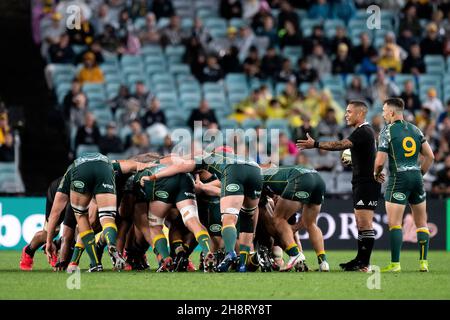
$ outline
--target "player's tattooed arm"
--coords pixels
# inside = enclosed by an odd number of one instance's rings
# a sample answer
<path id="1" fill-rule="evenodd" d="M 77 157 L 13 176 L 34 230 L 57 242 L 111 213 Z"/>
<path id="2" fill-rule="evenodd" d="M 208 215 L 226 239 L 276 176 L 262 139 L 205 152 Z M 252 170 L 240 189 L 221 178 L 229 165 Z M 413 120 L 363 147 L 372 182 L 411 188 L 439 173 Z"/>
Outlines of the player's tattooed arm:
<path id="1" fill-rule="evenodd" d="M 343 150 L 351 148 L 353 144 L 350 140 L 346 139 L 335 141 L 318 142 L 316 141 L 307 133 L 307 140 L 298 140 L 296 145 L 300 149 L 307 149 L 318 148 L 326 150 L 333 151 Z"/>

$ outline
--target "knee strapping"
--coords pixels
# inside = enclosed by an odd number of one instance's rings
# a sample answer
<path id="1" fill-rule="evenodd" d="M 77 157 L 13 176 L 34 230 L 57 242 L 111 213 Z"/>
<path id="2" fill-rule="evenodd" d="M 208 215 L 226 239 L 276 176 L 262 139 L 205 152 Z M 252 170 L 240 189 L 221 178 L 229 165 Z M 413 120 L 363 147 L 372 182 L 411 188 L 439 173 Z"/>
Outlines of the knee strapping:
<path id="1" fill-rule="evenodd" d="M 180 209 L 180 213 L 182 217 L 183 223 L 185 223 L 189 220 L 193 218 L 197 218 L 198 220 L 198 210 L 196 206 L 192 205 L 187 205 L 189 206 L 183 207 L 184 208 Z"/>
<path id="2" fill-rule="evenodd" d="M 224 214 L 230 214 L 238 216 L 239 214 L 239 210 L 235 208 L 226 208 L 223 213 Z"/>
<path id="3" fill-rule="evenodd" d="M 76 206 L 71 204 L 72 209 L 75 215 L 79 216 L 82 215 L 88 214 L 89 208 L 89 207 Z"/>
<path id="4" fill-rule="evenodd" d="M 164 226 L 164 224 L 165 218 L 161 218 L 154 215 L 150 212 L 148 214 L 148 218 L 149 224 L 151 227 L 158 226 Z"/>
<path id="5" fill-rule="evenodd" d="M 100 220 L 104 218 L 113 218 L 113 220 L 116 216 L 117 211 L 116 207 L 110 206 L 112 207 L 103 207 L 98 209 L 99 218 Z"/>

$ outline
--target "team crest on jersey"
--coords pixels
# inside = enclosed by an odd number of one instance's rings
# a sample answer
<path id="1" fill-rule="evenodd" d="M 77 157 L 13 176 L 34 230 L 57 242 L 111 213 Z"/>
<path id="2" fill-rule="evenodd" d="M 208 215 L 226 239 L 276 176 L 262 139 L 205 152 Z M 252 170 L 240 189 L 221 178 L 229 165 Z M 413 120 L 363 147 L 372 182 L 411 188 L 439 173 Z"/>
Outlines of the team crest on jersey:
<path id="1" fill-rule="evenodd" d="M 169 196 L 168 192 L 164 191 L 157 191 L 156 190 L 155 195 L 160 198 L 167 199 Z"/>
<path id="2" fill-rule="evenodd" d="M 406 195 L 403 193 L 399 192 L 395 192 L 393 195 L 394 198 L 399 201 L 402 201 L 406 199 Z"/>
<path id="3" fill-rule="evenodd" d="M 309 197 L 310 196 L 308 192 L 302 191 L 298 191 L 300 192 L 296 192 L 295 195 L 297 197 L 301 199 L 305 199 Z"/>
<path id="4" fill-rule="evenodd" d="M 73 182 L 74 189 L 75 188 L 80 189 L 84 188 L 85 184 L 81 181 L 76 180 L 76 181 Z"/>
<path id="5" fill-rule="evenodd" d="M 211 232 L 220 232 L 222 228 L 221 225 L 217 224 L 212 224 L 209 228 Z"/>
<path id="6" fill-rule="evenodd" d="M 233 192 L 235 192 L 239 190 L 240 188 L 241 187 L 237 184 L 230 184 L 226 186 L 226 191 Z"/>

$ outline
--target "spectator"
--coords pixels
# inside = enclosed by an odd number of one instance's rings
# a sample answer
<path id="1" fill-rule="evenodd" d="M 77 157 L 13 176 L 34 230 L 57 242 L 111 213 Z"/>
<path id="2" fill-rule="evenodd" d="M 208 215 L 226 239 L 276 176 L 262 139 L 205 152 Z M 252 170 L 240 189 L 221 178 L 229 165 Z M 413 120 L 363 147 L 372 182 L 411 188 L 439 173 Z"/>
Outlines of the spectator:
<path id="1" fill-rule="evenodd" d="M 437 117 L 445 110 L 441 101 L 437 96 L 437 90 L 434 88 L 429 88 L 427 91 L 427 96 L 424 102 L 423 101 L 423 106 L 431 110 L 433 119 L 437 119 Z"/>
<path id="2" fill-rule="evenodd" d="M 331 18 L 331 10 L 330 6 L 327 2 L 326 0 L 316 0 L 316 3 L 311 6 L 308 12 L 308 17 L 311 19 L 321 19 L 325 20 L 326 19 Z"/>
<path id="3" fill-rule="evenodd" d="M 332 69 L 331 64 L 329 57 L 325 54 L 323 46 L 319 44 L 314 45 L 313 53 L 309 56 L 308 57 L 308 62 L 311 66 L 313 68 L 318 72 L 319 77 L 321 77 L 326 74 L 330 74 Z"/>
<path id="4" fill-rule="evenodd" d="M 91 113 L 87 112 L 85 116 L 84 123 L 83 125 L 78 127 L 75 139 L 75 151 L 80 144 L 89 145 L 98 145 L 100 141 L 100 132 L 95 120 L 95 116 Z"/>
<path id="5" fill-rule="evenodd" d="M 153 95 L 148 91 L 146 86 L 144 82 L 142 81 L 137 81 L 135 84 L 135 93 L 131 96 L 138 101 L 141 110 L 145 109 L 147 105 L 149 100 L 152 99 Z"/>
<path id="6" fill-rule="evenodd" d="M 260 0 L 244 0 L 243 5 L 243 18 L 247 20 L 250 20 L 259 12 L 261 4 L 260 5 Z"/>
<path id="7" fill-rule="evenodd" d="M 113 23 L 113 21 L 112 17 L 110 13 L 108 4 L 104 3 L 103 3 L 99 5 L 97 15 L 92 19 L 92 23 L 94 28 L 95 29 L 97 34 L 103 34 L 105 30 L 105 26 Z"/>
<path id="8" fill-rule="evenodd" d="M 53 63 L 73 63 L 75 56 L 75 54 L 72 48 L 69 44 L 69 36 L 66 34 L 62 34 L 60 38 L 58 43 L 50 45 L 49 49 L 49 53 L 50 61 Z"/>
<path id="9" fill-rule="evenodd" d="M 78 75 L 78 79 L 82 85 L 85 82 L 98 83 L 102 83 L 104 82 L 104 78 L 103 73 L 99 66 L 97 64 L 95 59 L 95 55 L 91 52 L 87 52 L 83 57 L 83 66 L 80 71 Z"/>
<path id="10" fill-rule="evenodd" d="M 313 157 L 311 157 L 311 163 L 316 170 L 321 171 L 333 171 L 340 167 L 340 162 L 339 158 L 338 153 L 334 152 L 332 152 L 322 149 L 314 149 L 315 152 Z M 321 141 L 327 141 L 327 139 L 318 139 Z"/>
<path id="11" fill-rule="evenodd" d="M 284 48 L 286 46 L 301 46 L 302 44 L 302 39 L 301 35 L 295 28 L 291 21 L 287 20 L 285 23 L 284 29 L 283 29 L 279 32 L 280 36 L 280 48 Z"/>
<path id="12" fill-rule="evenodd" d="M 391 44 L 385 47 L 383 52 L 378 62 L 378 66 L 386 70 L 393 70 L 396 72 L 400 72 L 402 68 L 401 60 L 395 55 L 395 51 L 394 46 Z"/>
<path id="13" fill-rule="evenodd" d="M 391 31 L 388 31 L 385 35 L 384 39 L 385 41 L 383 46 L 380 50 L 380 54 L 381 56 L 385 55 L 387 50 L 391 50 L 392 54 L 395 58 L 396 59 L 401 61 L 405 60 L 408 54 L 402 47 L 397 44 L 396 39 L 395 33 Z"/>
<path id="14" fill-rule="evenodd" d="M 282 60 L 281 56 L 277 54 L 275 47 L 270 46 L 267 50 L 261 61 L 261 70 L 264 78 L 270 78 L 274 79 L 277 75 L 280 70 L 280 65 L 282 64 Z"/>
<path id="15" fill-rule="evenodd" d="M 446 118 L 450 118 L 450 98 L 446 103 L 446 110 L 439 115 L 437 122 L 438 125 L 441 125 L 444 121 Z"/>
<path id="16" fill-rule="evenodd" d="M 247 76 L 251 78 L 254 77 L 261 77 L 260 67 L 261 65 L 261 61 L 259 57 L 258 50 L 255 46 L 252 46 L 249 51 L 249 55 L 247 57 L 244 61 L 243 66 L 244 72 Z"/>
<path id="17" fill-rule="evenodd" d="M 85 120 L 85 116 L 88 108 L 87 101 L 87 99 L 84 93 L 80 92 L 75 96 L 73 100 L 74 104 L 70 110 L 70 122 L 72 127 L 78 127 L 82 126 Z"/>
<path id="18" fill-rule="evenodd" d="M 143 46 L 148 45 L 155 45 L 160 43 L 161 39 L 160 34 L 157 28 L 157 23 L 155 14 L 151 12 L 149 12 L 145 17 L 145 26 L 139 31 L 138 36 L 140 42 Z"/>
<path id="19" fill-rule="evenodd" d="M 124 151 L 123 146 L 122 140 L 118 137 L 117 132 L 117 127 L 115 123 L 111 122 L 107 125 L 106 130 L 106 134 L 100 138 L 99 145 L 100 152 L 105 155 L 109 153 L 120 153 Z"/>
<path id="20" fill-rule="evenodd" d="M 294 127 L 292 134 L 294 141 L 307 139 L 306 133 L 307 134 L 309 134 L 312 138 L 316 139 L 317 137 L 317 133 L 316 128 L 312 126 L 311 122 L 311 118 L 306 114 L 302 114 L 301 119 L 302 121 L 302 125 L 298 127 Z"/>
<path id="21" fill-rule="evenodd" d="M 374 56 L 377 56 L 377 52 L 375 48 L 371 45 L 371 41 L 368 34 L 369 33 L 363 32 L 360 35 L 360 45 L 354 47 L 352 51 L 353 59 L 356 64 L 358 64 L 362 63 L 363 59 L 365 58 L 369 59 Z"/>
<path id="22" fill-rule="evenodd" d="M 295 162 L 296 165 L 300 165 L 300 166 L 312 168 L 313 167 L 309 158 L 304 152 L 299 152 L 297 155 Z"/>
<path id="23" fill-rule="evenodd" d="M 49 51 L 50 45 L 57 45 L 60 40 L 60 36 L 65 32 L 65 26 L 64 21 L 61 21 L 63 16 L 59 13 L 53 13 L 51 16 L 51 22 L 48 26 L 43 28 L 42 33 L 41 55 L 46 57 Z"/>
<path id="24" fill-rule="evenodd" d="M 421 107 L 421 103 L 420 99 L 418 95 L 414 93 L 414 85 L 413 81 L 409 80 L 404 82 L 404 91 L 402 92 L 400 97 L 402 98 L 405 103 L 405 110 L 407 110 L 413 114 L 414 115 Z"/>
<path id="25" fill-rule="evenodd" d="M 354 71 L 354 63 L 348 53 L 349 48 L 348 47 L 345 43 L 342 43 L 338 45 L 337 54 L 332 66 L 332 73 L 335 74 L 340 74 L 345 75 L 349 73 L 353 73 Z"/>
<path id="26" fill-rule="evenodd" d="M 349 21 L 356 13 L 355 1 L 353 0 L 340 0 L 338 1 L 333 1 L 333 3 L 331 13 L 332 17 L 335 18 L 343 20 L 347 25 Z"/>
<path id="27" fill-rule="evenodd" d="M 417 76 L 418 75 L 426 72 L 426 66 L 423 58 L 421 55 L 421 50 L 419 44 L 415 44 L 410 46 L 410 53 L 403 65 L 402 73 L 411 73 Z"/>
<path id="28" fill-rule="evenodd" d="M 207 101 L 203 99 L 200 103 L 199 108 L 197 109 L 192 110 L 191 114 L 188 121 L 188 125 L 193 131 L 194 127 L 194 122 L 199 121 L 201 122 L 202 127 L 206 128 L 210 126 L 209 125 L 213 123 L 217 124 L 218 123 L 214 110 L 211 110 Z"/>
<path id="29" fill-rule="evenodd" d="M 158 153 L 162 155 L 167 155 L 171 153 L 174 147 L 174 144 L 172 140 L 170 135 L 166 135 L 164 139 L 163 144 L 158 150 Z"/>
<path id="30" fill-rule="evenodd" d="M 220 3 L 220 7 L 219 11 L 221 17 L 226 19 L 228 20 L 232 18 L 241 18 L 243 15 L 243 11 L 242 4 L 240 0 L 221 0 Z"/>
<path id="31" fill-rule="evenodd" d="M 120 40 L 117 35 L 116 31 L 112 25 L 109 24 L 104 26 L 104 31 L 98 38 L 101 48 L 106 51 L 113 54 L 117 53 L 119 48 L 121 45 Z"/>
<path id="32" fill-rule="evenodd" d="M 67 32 L 69 34 L 70 42 L 71 45 L 87 45 L 91 44 L 94 39 L 95 33 L 93 26 L 86 18 L 83 14 L 82 10 L 80 16 L 81 23 L 81 27 L 80 28 L 76 28 L 68 29 Z"/>
<path id="33" fill-rule="evenodd" d="M 278 99 L 284 109 L 291 109 L 294 103 L 298 100 L 300 95 L 299 94 L 296 83 L 295 81 L 291 81 L 287 82 L 285 87 Z"/>
<path id="34" fill-rule="evenodd" d="M 263 115 L 265 119 L 282 119 L 286 118 L 286 112 L 281 106 L 280 102 L 276 99 L 272 99 L 267 107 L 265 111 L 265 114 Z"/>
<path id="35" fill-rule="evenodd" d="M 241 61 L 245 59 L 247 56 L 250 49 L 255 43 L 256 37 L 252 30 L 249 26 L 245 25 L 244 25 L 239 28 L 239 36 L 236 42 L 236 44 L 239 49 L 239 57 Z"/>
<path id="36" fill-rule="evenodd" d="M 121 114 L 119 118 L 120 126 L 124 126 L 135 120 L 139 120 L 141 107 L 140 102 L 136 99 L 132 97 L 126 101 L 126 105 L 125 112 Z"/>
<path id="37" fill-rule="evenodd" d="M 0 109 L 0 145 L 2 145 L 6 143 L 6 137 L 9 133 L 10 135 L 10 129 L 8 121 L 8 114 L 6 110 L 6 109 L 1 108 L 3 109 Z"/>
<path id="38" fill-rule="evenodd" d="M 330 54 L 329 49 L 330 45 L 329 41 L 324 32 L 322 25 L 317 25 L 312 28 L 314 29 L 313 30 L 311 36 L 307 37 L 304 42 L 303 47 L 303 54 L 307 56 L 311 54 L 313 51 L 315 46 L 318 44 L 322 46 L 324 51 Z"/>
<path id="39" fill-rule="evenodd" d="M 303 57 L 300 57 L 297 62 L 298 70 L 296 74 L 297 83 L 300 84 L 304 82 L 309 82 L 309 83 L 318 81 L 318 74 L 316 70 L 310 67 L 310 66 L 307 59 Z"/>
<path id="40" fill-rule="evenodd" d="M 109 103 L 111 110 L 112 114 L 115 115 L 117 111 L 117 110 L 122 109 L 120 110 L 125 110 L 127 105 L 128 100 L 131 96 L 129 92 L 129 90 L 127 86 L 122 84 L 119 88 L 118 93 L 118 95 L 112 99 Z"/>
<path id="41" fill-rule="evenodd" d="M 161 43 L 163 46 L 172 45 L 181 45 L 183 40 L 183 39 L 187 38 L 187 34 L 185 32 L 181 27 L 181 22 L 180 17 L 176 15 L 172 15 L 170 18 L 169 25 L 162 29 L 161 32 Z"/>
<path id="42" fill-rule="evenodd" d="M 362 85 L 362 80 L 360 76 L 353 76 L 349 86 L 348 87 L 346 91 L 345 98 L 347 103 L 348 103 L 353 100 L 370 102 L 371 104 L 371 98 L 369 90 Z"/>
<path id="43" fill-rule="evenodd" d="M 293 25 L 298 33 L 299 29 L 299 19 L 298 15 L 294 10 L 291 4 L 286 0 L 282 0 L 281 3 L 280 8 L 280 12 L 278 16 L 278 30 L 281 30 L 285 25 L 285 21 L 290 21 Z"/>
<path id="44" fill-rule="evenodd" d="M 420 111 L 416 114 L 415 119 L 416 126 L 425 134 L 429 127 L 435 125 L 433 124 L 434 122 L 432 116 L 432 112 L 430 108 L 424 105 L 423 105 Z"/>
<path id="45" fill-rule="evenodd" d="M 435 181 L 433 182 L 432 187 L 432 192 L 436 194 L 450 195 L 450 155 L 448 155 L 445 159 L 444 168 L 437 172 L 437 177 Z"/>
<path id="46" fill-rule="evenodd" d="M 100 64 L 104 62 L 104 58 L 102 52 L 102 48 L 99 40 L 94 40 L 89 46 L 87 49 L 81 52 L 77 55 L 75 60 L 75 64 L 83 63 L 83 59 L 86 53 L 90 52 L 94 54 L 96 63 Z"/>
<path id="47" fill-rule="evenodd" d="M 175 13 L 175 11 L 171 0 L 153 0 L 152 10 L 155 15 L 157 20 L 158 20 L 162 17 L 172 17 Z"/>
<path id="48" fill-rule="evenodd" d="M 153 97 L 150 102 L 149 107 L 147 111 L 141 120 L 141 122 L 144 128 L 150 127 L 154 124 L 158 123 L 166 125 L 166 118 L 164 113 L 160 108 L 160 102 L 158 98 L 154 97 Z"/>
<path id="49" fill-rule="evenodd" d="M 212 39 L 212 38 L 207 28 L 204 27 L 203 24 L 202 20 L 198 17 L 197 16 L 194 20 L 194 24 L 191 30 L 191 35 L 192 37 L 196 37 L 203 47 L 206 47 L 208 44 Z"/>
<path id="50" fill-rule="evenodd" d="M 263 19 L 263 23 L 261 27 L 257 28 L 255 28 L 256 32 L 257 35 L 261 37 L 267 37 L 269 40 L 269 46 L 278 46 L 279 40 L 279 38 L 277 30 L 275 26 L 274 18 L 273 17 L 269 15 L 265 15 Z"/>
<path id="51" fill-rule="evenodd" d="M 130 122 L 131 133 L 126 137 L 125 144 L 125 148 L 129 153 L 131 155 L 135 155 L 148 152 L 150 151 L 150 141 L 148 136 L 142 128 L 141 124 L 139 120 L 134 120 Z"/>
<path id="52" fill-rule="evenodd" d="M 424 37 L 420 43 L 420 45 L 421 51 L 423 56 L 430 54 L 442 55 L 443 53 L 443 43 L 440 38 L 438 32 L 438 27 L 433 23 L 429 23 L 426 29 L 426 34 L 425 39 Z"/>
<path id="53" fill-rule="evenodd" d="M 76 79 L 74 79 L 71 84 L 71 89 L 68 91 L 63 100 L 63 112 L 65 119 L 69 119 L 70 117 L 70 113 L 72 108 L 75 107 L 75 102 L 74 98 L 79 94 L 81 93 L 81 86 L 80 82 Z"/>
<path id="54" fill-rule="evenodd" d="M 288 58 L 284 58 L 282 64 L 282 68 L 278 74 L 276 78 L 277 82 L 296 82 L 296 76 L 293 69 L 292 68 L 291 62 Z"/>
<path id="55" fill-rule="evenodd" d="M 399 33 L 401 34 L 406 30 L 410 31 L 415 38 L 419 38 L 420 37 L 422 32 L 422 28 L 417 17 L 417 10 L 415 6 L 414 5 L 410 5 L 405 8 L 403 18 L 400 19 L 399 29 Z"/>
<path id="56" fill-rule="evenodd" d="M 337 26 L 335 35 L 332 40 L 330 44 L 330 51 L 334 53 L 337 52 L 338 46 L 342 43 L 346 44 L 350 52 L 352 49 L 352 43 L 350 39 L 347 35 L 346 32 L 346 28 L 342 26 Z"/>
<path id="57" fill-rule="evenodd" d="M 201 43 L 197 37 L 193 36 L 192 36 L 187 40 L 186 49 L 183 58 L 184 63 L 191 65 L 192 65 L 197 58 L 200 54 L 205 54 L 205 51 Z"/>
<path id="58" fill-rule="evenodd" d="M 389 97 L 398 96 L 400 93 L 400 91 L 396 84 L 387 78 L 383 69 L 379 69 L 377 72 L 376 77 L 373 83 L 369 88 L 371 93 L 372 99 L 375 102 L 381 103 Z"/>
<path id="59" fill-rule="evenodd" d="M 4 141 L 2 144 L 0 141 L 0 162 L 14 162 L 15 155 L 14 152 L 14 139 L 12 134 L 11 133 L 7 133 L 4 137 Z M 0 122 L 2 116 L 0 114 Z"/>
<path id="60" fill-rule="evenodd" d="M 238 73 L 242 72 L 242 67 L 241 63 L 239 59 L 239 51 L 237 47 L 235 46 L 231 46 L 227 51 L 220 61 L 220 64 L 225 74 L 230 73 Z"/>
<path id="61" fill-rule="evenodd" d="M 295 158 L 298 152 L 298 150 L 296 147 L 295 143 L 291 140 L 289 138 L 283 131 L 279 135 L 279 159 L 282 165 L 293 165 L 295 162 Z"/>
<path id="62" fill-rule="evenodd" d="M 331 138 L 337 138 L 339 133 L 340 128 L 337 121 L 336 116 L 336 111 L 332 108 L 328 108 L 326 111 L 324 118 L 320 121 L 316 129 L 317 129 L 317 133 L 319 137 L 321 137 L 325 136 Z"/>
<path id="63" fill-rule="evenodd" d="M 224 75 L 222 70 L 219 64 L 218 63 L 217 57 L 213 55 L 209 55 L 207 58 L 206 62 L 206 66 L 202 69 L 200 77 L 202 83 L 207 82 L 216 82 L 222 79 Z"/>

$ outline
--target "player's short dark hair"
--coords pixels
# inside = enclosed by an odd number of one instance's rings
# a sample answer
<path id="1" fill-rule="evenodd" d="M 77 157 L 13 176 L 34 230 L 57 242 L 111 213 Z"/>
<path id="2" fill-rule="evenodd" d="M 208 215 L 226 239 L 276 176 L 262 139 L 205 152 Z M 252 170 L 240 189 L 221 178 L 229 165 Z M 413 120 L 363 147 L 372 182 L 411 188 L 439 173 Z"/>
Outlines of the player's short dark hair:
<path id="1" fill-rule="evenodd" d="M 368 107 L 366 103 L 366 102 L 359 100 L 352 100 L 350 101 L 349 101 L 348 105 L 351 105 L 355 107 L 356 108 L 361 108 L 365 114 L 368 112 Z"/>
<path id="2" fill-rule="evenodd" d="M 384 104 L 386 104 L 389 106 L 393 107 L 398 111 L 403 111 L 405 105 L 403 99 L 399 98 L 389 98 L 384 101 Z"/>

